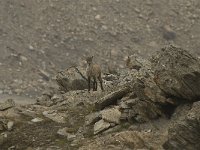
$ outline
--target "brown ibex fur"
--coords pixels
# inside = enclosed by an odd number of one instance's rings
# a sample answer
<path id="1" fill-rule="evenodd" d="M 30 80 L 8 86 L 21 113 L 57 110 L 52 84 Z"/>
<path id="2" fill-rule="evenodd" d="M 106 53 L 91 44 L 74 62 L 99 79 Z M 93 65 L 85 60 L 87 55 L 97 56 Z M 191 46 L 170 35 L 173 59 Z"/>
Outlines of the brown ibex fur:
<path id="1" fill-rule="evenodd" d="M 86 71 L 88 80 L 88 91 L 90 91 L 91 78 L 93 78 L 94 82 L 93 83 L 93 91 L 97 91 L 97 78 L 100 82 L 101 90 L 103 91 L 104 89 L 103 88 L 101 74 L 101 69 L 99 65 L 95 64 L 93 64 L 93 56 L 89 57 L 86 58 L 87 63 L 87 67 Z"/>

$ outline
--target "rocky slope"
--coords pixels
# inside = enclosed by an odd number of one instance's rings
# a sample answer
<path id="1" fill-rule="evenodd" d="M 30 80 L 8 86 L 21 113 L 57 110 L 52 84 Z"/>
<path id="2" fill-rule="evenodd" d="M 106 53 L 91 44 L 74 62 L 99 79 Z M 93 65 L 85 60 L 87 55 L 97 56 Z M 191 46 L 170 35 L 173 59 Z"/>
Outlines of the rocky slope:
<path id="1" fill-rule="evenodd" d="M 34 97 L 38 95 L 48 85 L 52 83 L 51 80 L 59 70 L 67 68 L 73 64 L 80 64 L 84 66 L 84 56 L 90 54 L 95 56 L 96 61 L 101 63 L 107 73 L 107 64 L 121 68 L 124 63 L 123 59 L 128 55 L 137 54 L 144 56 L 148 56 L 152 53 L 161 48 L 166 43 L 174 43 L 189 50 L 193 53 L 199 55 L 199 27 L 199 22 L 200 4 L 198 0 L 179 0 L 175 1 L 171 0 L 148 0 L 144 1 L 136 0 L 105 0 L 101 1 L 97 0 L 92 1 L 88 0 L 82 1 L 78 0 L 74 1 L 73 0 L 59 1 L 58 0 L 46 1 L 38 0 L 34 1 L 20 0 L 16 1 L 10 0 L 0 1 L 0 75 L 0 93 L 11 94 L 26 95 Z"/>
<path id="2" fill-rule="evenodd" d="M 83 79 L 79 72 L 75 69 L 68 69 L 63 76 L 57 76 L 58 86 L 62 83 L 62 88 L 58 89 L 51 88 L 40 96 L 35 104 L 23 105 L 17 105 L 12 99 L 0 104 L 0 143 L 1 149 L 20 149 L 33 150 L 37 149 L 41 150 L 45 149 L 54 150 L 78 149 L 83 150 L 91 150 L 95 149 L 100 150 L 106 149 L 110 150 L 137 149 L 198 149 L 200 141 L 199 128 L 199 111 L 200 107 L 199 102 L 199 93 L 196 91 L 186 97 L 184 93 L 190 91 L 190 89 L 199 87 L 199 70 L 200 60 L 183 49 L 171 45 L 164 48 L 155 55 L 150 61 L 139 57 L 131 56 L 131 63 L 136 62 L 140 65 L 140 69 L 121 69 L 118 74 L 107 74 L 103 76 L 105 91 L 98 90 L 88 93 L 86 89 L 79 90 L 79 86 L 74 87 L 72 81 L 77 81 L 77 84 L 84 84 Z M 168 60 L 168 66 L 163 69 L 163 61 Z M 166 69 L 169 73 L 162 76 Z M 174 66 L 180 67 L 174 71 Z M 185 83 L 192 83 L 190 86 Z M 169 72 L 173 70 L 173 75 Z M 172 80 L 167 80 L 171 77 Z M 195 61 L 196 63 L 189 63 Z"/>

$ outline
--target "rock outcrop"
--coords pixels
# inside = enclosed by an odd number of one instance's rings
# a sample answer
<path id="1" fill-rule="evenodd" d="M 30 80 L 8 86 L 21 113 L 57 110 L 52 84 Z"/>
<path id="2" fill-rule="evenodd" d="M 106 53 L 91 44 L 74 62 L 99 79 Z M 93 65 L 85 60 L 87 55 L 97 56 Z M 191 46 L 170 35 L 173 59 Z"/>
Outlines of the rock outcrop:
<path id="1" fill-rule="evenodd" d="M 67 69 L 67 70 L 59 72 L 56 77 L 56 80 L 60 88 L 60 90 L 66 92 L 72 90 L 82 90 L 87 88 L 87 80 L 84 75 L 85 73 L 85 69 L 77 67 L 71 67 Z"/>
<path id="2" fill-rule="evenodd" d="M 200 63 L 199 59 L 194 56 L 193 56 L 187 51 L 181 48 L 178 48 L 174 46 L 170 45 L 170 46 L 163 48 L 152 60 L 152 65 L 154 72 L 154 80 L 159 87 L 163 92 L 169 96 L 173 96 L 179 98 L 183 100 L 184 99 L 190 101 L 195 101 L 199 100 L 200 96 L 200 90 L 199 92 L 200 84 Z"/>

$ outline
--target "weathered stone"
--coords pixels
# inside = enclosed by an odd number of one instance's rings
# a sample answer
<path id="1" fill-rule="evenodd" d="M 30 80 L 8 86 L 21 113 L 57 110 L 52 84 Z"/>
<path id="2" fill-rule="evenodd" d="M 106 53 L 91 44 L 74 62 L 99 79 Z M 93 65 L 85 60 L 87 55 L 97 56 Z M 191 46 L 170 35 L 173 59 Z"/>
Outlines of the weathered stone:
<path id="1" fill-rule="evenodd" d="M 34 123 L 43 121 L 43 119 L 41 118 L 37 118 L 39 117 L 33 119 L 30 121 L 34 122 Z"/>
<path id="2" fill-rule="evenodd" d="M 70 141 L 71 141 L 76 138 L 76 135 L 69 133 L 68 134 L 68 129 L 66 126 L 65 128 L 59 129 L 57 133 L 58 134 L 62 136 L 66 136 L 69 142 Z"/>
<path id="3" fill-rule="evenodd" d="M 66 123 L 66 118 L 65 120 L 64 114 L 58 113 L 55 111 L 44 111 L 43 114 L 44 116 L 56 122 L 61 123 Z"/>
<path id="4" fill-rule="evenodd" d="M 96 113 L 92 113 L 86 116 L 85 119 L 85 125 L 89 125 L 93 124 L 99 120 L 100 120 L 100 113 L 98 112 L 94 112 Z"/>
<path id="5" fill-rule="evenodd" d="M 96 122 L 94 126 L 94 134 L 97 134 L 109 128 L 110 127 L 110 123 L 103 121 L 105 120 L 101 120 L 97 122 Z"/>
<path id="6" fill-rule="evenodd" d="M 160 107 L 150 101 L 146 100 L 135 99 L 135 101 L 133 101 L 131 109 L 125 109 L 122 111 L 122 115 L 120 119 L 124 120 L 127 119 L 130 121 L 136 121 L 141 123 L 146 122 L 150 120 L 155 119 L 162 115 L 162 111 L 161 111 Z M 129 112 L 126 112 L 127 111 Z"/>
<path id="7" fill-rule="evenodd" d="M 186 99 L 190 101 L 195 101 L 199 99 L 200 97 L 200 61 L 195 57 L 190 54 L 186 50 L 170 45 L 170 46 L 163 48 L 152 60 L 152 65 L 154 72 L 154 79 L 156 83 L 162 91 L 164 91 L 168 96 L 172 96 L 177 97 L 182 99 Z"/>
<path id="8" fill-rule="evenodd" d="M 8 131 L 12 130 L 14 125 L 14 122 L 12 121 L 8 121 L 7 126 Z"/>
<path id="9" fill-rule="evenodd" d="M 127 87 L 120 89 L 109 94 L 104 97 L 95 103 L 95 107 L 98 109 L 102 109 L 106 107 L 107 106 L 117 103 L 117 100 L 120 99 L 129 92 L 129 88 Z"/>
<path id="10" fill-rule="evenodd" d="M 82 90 L 87 88 L 87 80 L 83 74 L 85 74 L 85 69 L 76 67 L 72 67 L 70 68 L 65 71 L 59 72 L 56 77 L 56 80 L 60 88 L 60 90 L 64 91 L 67 92 L 65 91 L 76 90 Z"/>
<path id="11" fill-rule="evenodd" d="M 2 111 L 10 108 L 15 106 L 15 104 L 14 100 L 10 99 L 9 99 L 3 103 L 0 104 L 0 111 Z"/>
<path id="12" fill-rule="evenodd" d="M 168 131 L 169 135 L 169 136 L 168 140 L 164 143 L 163 147 L 167 150 L 176 149 L 199 149 L 200 145 L 200 112 L 200 102 L 195 102 L 192 107 L 192 108 L 185 117 L 185 118 L 180 120 L 174 124 L 171 125 Z"/>
<path id="13" fill-rule="evenodd" d="M 110 108 L 108 109 L 103 110 L 100 112 L 102 119 L 103 119 L 108 122 L 111 123 L 119 124 L 120 122 L 121 113 L 118 108 Z"/>

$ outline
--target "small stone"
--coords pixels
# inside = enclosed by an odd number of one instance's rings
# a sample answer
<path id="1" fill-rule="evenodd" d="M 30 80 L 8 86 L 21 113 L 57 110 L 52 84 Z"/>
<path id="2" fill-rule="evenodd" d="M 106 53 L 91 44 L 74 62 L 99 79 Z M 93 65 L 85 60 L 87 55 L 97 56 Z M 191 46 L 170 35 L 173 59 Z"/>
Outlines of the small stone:
<path id="1" fill-rule="evenodd" d="M 68 128 L 66 126 L 65 128 L 59 129 L 57 132 L 57 134 L 64 136 L 68 136 L 67 130 Z"/>
<path id="2" fill-rule="evenodd" d="M 12 146 L 7 149 L 9 150 L 15 150 L 16 148 L 16 146 Z"/>
<path id="3" fill-rule="evenodd" d="M 101 16 L 100 15 L 96 15 L 95 18 L 96 20 L 100 20 L 101 18 Z"/>
<path id="4" fill-rule="evenodd" d="M 34 121 L 34 123 L 43 121 L 43 119 L 41 118 L 35 118 L 31 120 L 33 123 Z"/>
<path id="5" fill-rule="evenodd" d="M 13 121 L 9 121 L 7 124 L 7 127 L 8 131 L 11 131 L 13 127 L 14 123 Z"/>
<path id="6" fill-rule="evenodd" d="M 28 58 L 24 56 L 20 56 L 20 59 L 23 61 L 27 61 L 28 59 Z"/>
<path id="7" fill-rule="evenodd" d="M 68 128 L 66 127 L 61 129 L 60 128 L 57 132 L 57 134 L 58 134 L 62 136 L 66 136 L 67 137 L 68 141 L 73 141 L 76 137 L 76 135 L 72 134 L 67 132 Z"/>
<path id="8" fill-rule="evenodd" d="M 76 137 L 76 135 L 68 133 L 67 138 L 68 141 L 73 141 Z"/>
<path id="9" fill-rule="evenodd" d="M 0 94 L 3 94 L 3 90 L 0 90 Z"/>
<path id="10" fill-rule="evenodd" d="M 29 45 L 29 49 L 32 50 L 34 50 L 34 47 L 31 45 Z"/>
<path id="11" fill-rule="evenodd" d="M 104 26 L 103 24 L 102 29 L 107 30 L 108 28 L 105 24 Z"/>
<path id="12" fill-rule="evenodd" d="M 110 123 L 103 121 L 105 120 L 101 120 L 97 122 L 96 122 L 94 126 L 94 134 L 97 134 L 109 128 L 110 127 Z"/>

